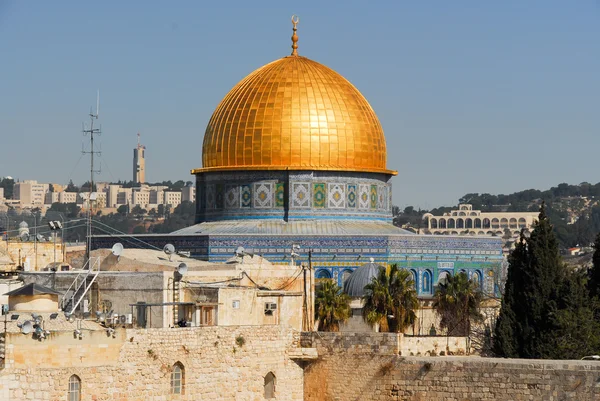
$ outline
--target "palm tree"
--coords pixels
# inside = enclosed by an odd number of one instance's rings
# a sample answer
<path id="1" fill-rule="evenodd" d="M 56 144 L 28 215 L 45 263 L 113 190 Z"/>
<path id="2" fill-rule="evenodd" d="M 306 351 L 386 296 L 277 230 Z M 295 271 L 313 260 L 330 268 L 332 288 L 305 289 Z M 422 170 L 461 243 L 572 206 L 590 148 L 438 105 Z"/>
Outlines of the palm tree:
<path id="1" fill-rule="evenodd" d="M 339 326 L 349 318 L 351 313 L 350 304 L 350 298 L 347 294 L 343 293 L 341 288 L 331 279 L 321 281 L 317 286 L 315 301 L 315 319 L 320 322 L 319 327 L 319 331 L 339 331 Z"/>
<path id="2" fill-rule="evenodd" d="M 363 298 L 363 317 L 365 321 L 371 325 L 379 324 L 379 331 L 386 332 L 403 332 L 410 326 L 414 324 L 416 317 L 415 311 L 418 307 L 418 302 L 416 294 L 415 285 L 411 275 L 407 270 L 401 269 L 396 265 L 393 265 L 386 269 L 380 269 L 377 276 L 372 279 L 372 282 L 365 286 L 365 294 Z"/>
<path id="3" fill-rule="evenodd" d="M 440 327 L 447 329 L 447 336 L 468 336 L 471 331 L 471 322 L 481 320 L 482 316 L 479 310 L 483 296 L 478 282 L 469 279 L 466 273 L 462 272 L 454 276 L 448 275 L 445 282 L 440 283 L 434 295 L 433 307 L 440 317 Z"/>

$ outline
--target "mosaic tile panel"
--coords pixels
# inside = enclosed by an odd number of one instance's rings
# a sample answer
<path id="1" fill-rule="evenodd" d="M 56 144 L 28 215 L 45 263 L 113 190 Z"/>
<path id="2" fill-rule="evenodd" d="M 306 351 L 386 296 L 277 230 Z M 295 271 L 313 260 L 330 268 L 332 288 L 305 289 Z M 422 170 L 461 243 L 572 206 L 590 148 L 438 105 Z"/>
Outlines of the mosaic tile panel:
<path id="1" fill-rule="evenodd" d="M 221 209 L 225 208 L 224 207 L 224 185 L 222 184 L 216 184 L 216 189 L 215 193 L 216 199 L 216 208 Z"/>
<path id="2" fill-rule="evenodd" d="M 284 190 L 284 183 L 276 183 L 275 198 L 275 206 L 278 207 L 283 207 L 284 205 L 284 195 L 285 191 Z"/>
<path id="3" fill-rule="evenodd" d="M 254 208 L 273 208 L 274 198 L 274 183 L 254 183 Z"/>
<path id="4" fill-rule="evenodd" d="M 357 204 L 357 194 L 356 185 L 354 184 L 349 184 L 347 187 L 347 207 L 350 208 L 356 208 Z"/>
<path id="5" fill-rule="evenodd" d="M 206 208 L 209 209 L 215 209 L 216 205 L 215 185 L 210 184 L 206 186 Z"/>
<path id="6" fill-rule="evenodd" d="M 229 209 L 234 209 L 240 207 L 240 190 L 239 186 L 235 185 L 226 185 L 225 190 L 225 207 Z"/>
<path id="7" fill-rule="evenodd" d="M 313 186 L 313 207 L 318 208 L 323 208 L 325 207 L 326 199 L 326 193 L 325 184 L 323 183 L 314 183 Z"/>
<path id="8" fill-rule="evenodd" d="M 252 187 L 249 185 L 242 185 L 240 189 L 240 199 L 241 207 L 246 208 L 248 208 L 252 206 Z"/>
<path id="9" fill-rule="evenodd" d="M 328 183 L 328 208 L 337 208 L 342 209 L 346 207 L 346 194 L 345 189 L 346 189 L 344 184 L 332 183 Z"/>
<path id="10" fill-rule="evenodd" d="M 372 209 L 376 209 L 377 207 L 378 198 L 377 193 L 377 185 L 371 185 L 370 192 L 370 208 Z"/>
<path id="11" fill-rule="evenodd" d="M 369 207 L 369 185 L 365 184 L 359 184 L 359 190 L 358 194 L 359 202 L 358 200 L 359 209 L 368 209 Z"/>
<path id="12" fill-rule="evenodd" d="M 378 209 L 385 210 L 386 208 L 386 200 L 385 187 L 381 186 L 378 189 Z"/>
<path id="13" fill-rule="evenodd" d="M 310 183 L 296 183 L 298 182 L 292 184 L 292 207 L 297 208 L 310 208 Z"/>

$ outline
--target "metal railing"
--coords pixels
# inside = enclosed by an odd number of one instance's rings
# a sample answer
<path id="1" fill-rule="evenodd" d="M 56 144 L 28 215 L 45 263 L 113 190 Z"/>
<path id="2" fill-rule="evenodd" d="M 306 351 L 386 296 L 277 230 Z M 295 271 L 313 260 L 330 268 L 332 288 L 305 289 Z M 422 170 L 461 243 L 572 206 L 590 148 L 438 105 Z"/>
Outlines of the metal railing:
<path id="1" fill-rule="evenodd" d="M 78 274 L 73 282 L 66 291 L 61 303 L 61 309 L 68 314 L 72 314 L 79 305 L 93 284 L 100 271 L 100 257 L 90 258 L 83 267 L 84 270 Z M 72 292 L 70 296 L 68 292 Z"/>

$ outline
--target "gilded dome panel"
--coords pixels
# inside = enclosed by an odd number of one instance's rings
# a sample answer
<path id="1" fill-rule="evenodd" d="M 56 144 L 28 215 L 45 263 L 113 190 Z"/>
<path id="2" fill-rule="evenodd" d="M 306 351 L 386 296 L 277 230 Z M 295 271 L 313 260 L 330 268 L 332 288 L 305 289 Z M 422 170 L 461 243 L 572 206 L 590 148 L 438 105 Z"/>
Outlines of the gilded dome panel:
<path id="1" fill-rule="evenodd" d="M 304 57 L 290 56 L 275 61 L 258 69 L 239 82 L 225 97 L 213 113 L 206 130 L 203 144 L 202 169 L 193 170 L 193 173 L 219 170 L 250 169 L 331 170 L 380 172 L 390 174 L 397 173 L 386 169 L 386 144 L 381 124 L 368 102 L 352 84 L 336 72 L 325 66 Z"/>

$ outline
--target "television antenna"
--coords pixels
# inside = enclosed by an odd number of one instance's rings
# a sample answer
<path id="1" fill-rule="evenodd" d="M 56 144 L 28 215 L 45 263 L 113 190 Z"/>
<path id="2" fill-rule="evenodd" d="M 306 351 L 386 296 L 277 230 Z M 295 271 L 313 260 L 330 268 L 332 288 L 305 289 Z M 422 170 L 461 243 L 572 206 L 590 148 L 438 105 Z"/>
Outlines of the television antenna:
<path id="1" fill-rule="evenodd" d="M 101 128 L 94 128 L 94 120 L 98 120 L 99 116 L 99 91 L 98 89 L 97 96 L 96 112 L 94 113 L 90 107 L 90 114 L 89 112 L 90 122 L 89 130 L 86 127 L 84 123 L 82 131 L 84 136 L 90 135 L 90 150 L 88 151 L 82 150 L 82 154 L 90 154 L 90 178 L 88 200 L 87 227 L 86 256 L 86 262 L 88 265 L 88 269 L 91 267 L 90 262 L 92 228 L 92 196 L 94 184 L 94 174 L 100 173 L 100 170 L 94 170 L 94 156 L 96 155 L 100 156 L 101 152 L 94 149 L 94 135 L 101 136 Z"/>

